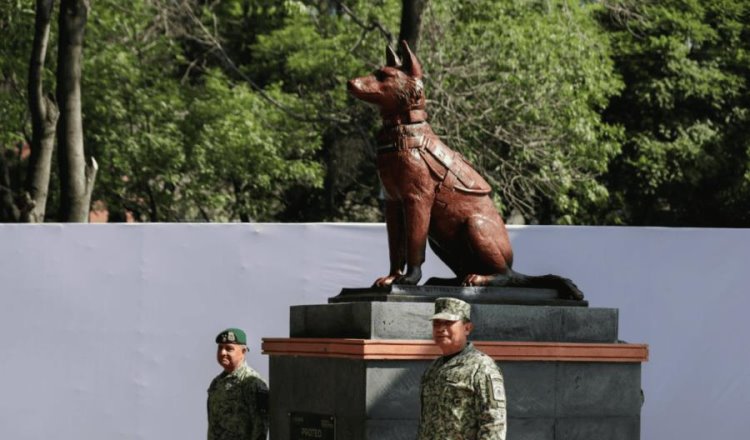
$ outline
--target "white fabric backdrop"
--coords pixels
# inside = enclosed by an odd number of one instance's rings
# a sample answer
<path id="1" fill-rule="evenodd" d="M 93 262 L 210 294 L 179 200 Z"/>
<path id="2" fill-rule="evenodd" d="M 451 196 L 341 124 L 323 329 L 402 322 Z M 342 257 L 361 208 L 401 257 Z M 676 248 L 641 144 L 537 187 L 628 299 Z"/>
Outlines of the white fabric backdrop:
<path id="1" fill-rule="evenodd" d="M 344 287 L 367 286 L 388 268 L 384 225 L 320 224 L 218 224 L 72 225 L 0 225 L 0 440 L 53 439 L 59 440 L 116 439 L 205 439 L 205 389 L 219 369 L 215 362 L 213 336 L 226 326 L 244 327 L 251 338 L 249 363 L 267 376 L 267 359 L 259 354 L 261 337 L 288 337 L 288 306 L 321 303 Z M 559 273 L 574 279 L 586 294 L 591 306 L 620 308 L 620 338 L 629 342 L 650 344 L 651 359 L 642 370 L 646 400 L 642 415 L 642 439 L 739 439 L 750 434 L 750 351 L 748 347 L 750 300 L 748 293 L 750 230 L 535 226 L 510 228 L 518 270 L 530 274 Z M 430 254 L 424 276 L 448 275 L 447 269 Z"/>

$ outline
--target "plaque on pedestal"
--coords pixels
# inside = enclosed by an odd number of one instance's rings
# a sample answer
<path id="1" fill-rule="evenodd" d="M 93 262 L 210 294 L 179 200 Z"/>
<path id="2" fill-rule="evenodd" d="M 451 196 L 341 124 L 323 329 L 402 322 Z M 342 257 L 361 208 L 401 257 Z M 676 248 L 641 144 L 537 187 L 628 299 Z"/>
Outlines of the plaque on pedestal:
<path id="1" fill-rule="evenodd" d="M 336 436 L 335 431 L 335 417 L 331 415 L 326 415 L 298 412 L 294 412 L 289 414 L 290 429 L 289 427 L 290 440 L 335 440 Z"/>

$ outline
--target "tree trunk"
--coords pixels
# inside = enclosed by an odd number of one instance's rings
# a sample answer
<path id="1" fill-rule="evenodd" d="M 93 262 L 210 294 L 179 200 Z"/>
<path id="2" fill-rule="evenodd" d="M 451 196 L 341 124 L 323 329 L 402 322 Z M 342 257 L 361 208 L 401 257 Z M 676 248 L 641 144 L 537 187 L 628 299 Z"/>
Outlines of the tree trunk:
<path id="1" fill-rule="evenodd" d="M 61 0 L 59 19 L 59 35 L 57 81 L 57 99 L 60 111 L 60 116 L 57 132 L 59 153 L 58 158 L 61 183 L 61 222 L 87 222 L 96 172 L 98 168 L 96 162 L 93 158 L 87 163 L 84 150 L 81 105 L 81 76 L 84 33 L 90 7 L 89 0 Z"/>
<path id="2" fill-rule="evenodd" d="M 54 5 L 54 0 L 37 0 L 36 5 L 35 29 L 32 53 L 29 65 L 28 84 L 28 95 L 32 126 L 31 152 L 29 161 L 25 187 L 29 201 L 29 205 L 23 209 L 22 222 L 44 222 L 49 185 L 55 130 L 59 114 L 56 104 L 46 96 L 43 90 L 43 72 L 46 56 L 49 37 L 52 10 Z"/>
<path id="3" fill-rule="evenodd" d="M 402 0 L 402 10 L 399 35 L 399 42 L 406 40 L 411 50 L 416 53 L 420 34 L 422 13 L 427 0 Z M 403 59 L 404 54 L 400 54 Z"/>

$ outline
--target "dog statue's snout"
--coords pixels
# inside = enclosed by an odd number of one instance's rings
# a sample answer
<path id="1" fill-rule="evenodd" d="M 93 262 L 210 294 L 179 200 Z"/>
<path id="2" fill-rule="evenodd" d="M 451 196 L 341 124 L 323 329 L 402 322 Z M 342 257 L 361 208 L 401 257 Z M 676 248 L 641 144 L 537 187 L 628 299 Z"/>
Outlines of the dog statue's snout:
<path id="1" fill-rule="evenodd" d="M 361 82 L 359 78 L 355 78 L 348 81 L 347 82 L 347 88 L 349 92 L 353 92 L 359 90 L 361 87 Z"/>

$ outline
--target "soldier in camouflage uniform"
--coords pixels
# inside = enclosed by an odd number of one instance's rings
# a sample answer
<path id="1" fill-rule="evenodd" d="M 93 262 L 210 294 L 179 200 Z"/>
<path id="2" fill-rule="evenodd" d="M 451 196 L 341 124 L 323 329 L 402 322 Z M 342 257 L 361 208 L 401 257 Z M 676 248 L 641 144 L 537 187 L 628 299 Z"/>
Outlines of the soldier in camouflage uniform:
<path id="1" fill-rule="evenodd" d="M 421 413 L 418 440 L 505 440 L 507 427 L 504 382 L 501 371 L 490 357 L 476 349 L 468 339 L 468 335 L 474 329 L 470 319 L 470 304 L 454 298 L 438 298 L 435 303 L 435 313 L 431 318 L 433 325 L 433 339 L 444 355 L 435 360 L 423 375 L 421 385 Z"/>
<path id="2" fill-rule="evenodd" d="M 246 342 L 246 335 L 241 329 L 231 328 L 222 332 L 216 337 L 217 349 L 217 360 L 224 371 L 213 379 L 208 389 L 207 407 L 208 411 L 208 440 L 263 440 L 267 439 L 268 423 L 268 387 L 260 375 L 245 364 Z"/>

